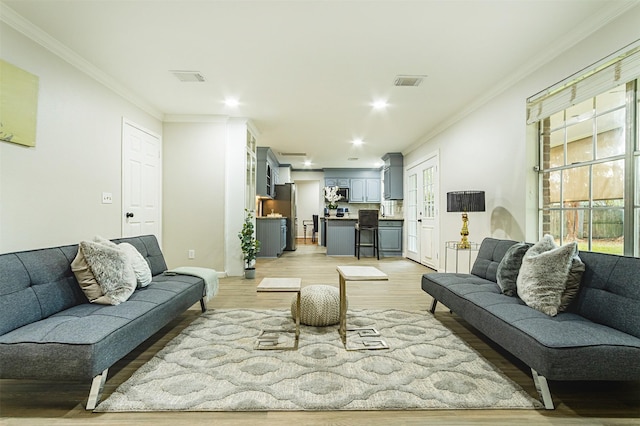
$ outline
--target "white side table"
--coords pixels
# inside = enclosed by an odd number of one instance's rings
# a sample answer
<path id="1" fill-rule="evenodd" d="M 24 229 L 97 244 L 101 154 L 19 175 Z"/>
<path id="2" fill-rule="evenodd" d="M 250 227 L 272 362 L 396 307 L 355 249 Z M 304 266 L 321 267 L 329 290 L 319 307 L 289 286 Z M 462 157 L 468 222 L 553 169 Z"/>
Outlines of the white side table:
<path id="1" fill-rule="evenodd" d="M 293 292 L 297 293 L 297 305 L 295 323 L 295 337 L 293 346 L 283 346 L 279 345 L 279 338 L 281 333 L 290 332 L 286 330 L 262 330 L 261 334 L 259 335 L 254 348 L 260 350 L 297 350 L 299 341 L 300 330 L 301 304 L 300 298 L 301 282 L 301 278 L 264 278 L 257 287 L 257 292 Z"/>
<path id="2" fill-rule="evenodd" d="M 383 349 L 389 349 L 387 343 L 381 338 L 379 333 L 375 328 L 347 329 L 347 318 L 346 281 L 373 281 L 388 280 L 388 276 L 377 268 L 369 266 L 337 266 L 337 270 L 339 274 L 340 288 L 340 322 L 339 333 L 343 344 L 346 350 L 360 350 Z M 350 345 L 347 344 L 347 331 L 353 331 L 358 333 L 363 339 L 359 342 L 355 342 Z"/>
<path id="3" fill-rule="evenodd" d="M 477 243 L 470 242 L 470 248 L 459 248 L 459 241 L 447 241 L 445 244 L 445 272 L 447 272 L 448 265 L 447 260 L 449 250 L 453 250 L 455 253 L 455 273 L 459 273 L 459 254 L 462 252 L 468 252 L 468 272 L 471 273 L 472 256 L 472 252 L 477 252 L 479 249 L 479 244 Z"/>

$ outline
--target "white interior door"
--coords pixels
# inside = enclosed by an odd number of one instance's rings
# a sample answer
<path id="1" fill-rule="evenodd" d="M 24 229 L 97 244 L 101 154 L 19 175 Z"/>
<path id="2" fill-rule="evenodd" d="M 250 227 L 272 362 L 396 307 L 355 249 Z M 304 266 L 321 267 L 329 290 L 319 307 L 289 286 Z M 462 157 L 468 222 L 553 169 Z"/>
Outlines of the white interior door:
<path id="1" fill-rule="evenodd" d="M 439 222 L 438 218 L 439 212 L 438 202 L 439 198 L 439 187 L 438 156 L 434 155 L 425 161 L 411 167 L 407 171 L 407 189 L 405 203 L 407 238 L 407 257 L 415 261 L 437 270 L 439 255 Z"/>
<path id="2" fill-rule="evenodd" d="M 404 202 L 405 216 L 405 226 L 407 235 L 406 250 L 406 257 L 414 261 L 420 262 L 420 250 L 418 224 L 418 213 L 421 209 L 418 205 L 418 171 L 414 168 L 407 170 L 405 198 Z"/>
<path id="3" fill-rule="evenodd" d="M 161 161 L 161 142 L 159 137 L 123 119 L 122 159 L 123 163 L 122 167 L 123 173 L 122 234 L 124 237 L 153 234 L 161 244 L 161 180 L 162 176 Z"/>

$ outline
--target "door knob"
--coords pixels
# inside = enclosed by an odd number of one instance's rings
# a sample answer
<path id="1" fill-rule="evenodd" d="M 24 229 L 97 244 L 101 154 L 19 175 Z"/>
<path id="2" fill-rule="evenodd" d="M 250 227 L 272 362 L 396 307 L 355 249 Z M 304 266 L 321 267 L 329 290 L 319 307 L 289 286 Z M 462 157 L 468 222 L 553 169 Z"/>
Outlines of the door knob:
<path id="1" fill-rule="evenodd" d="M 134 213 L 130 212 L 127 212 L 126 214 L 126 218 L 132 218 L 134 217 Z"/>

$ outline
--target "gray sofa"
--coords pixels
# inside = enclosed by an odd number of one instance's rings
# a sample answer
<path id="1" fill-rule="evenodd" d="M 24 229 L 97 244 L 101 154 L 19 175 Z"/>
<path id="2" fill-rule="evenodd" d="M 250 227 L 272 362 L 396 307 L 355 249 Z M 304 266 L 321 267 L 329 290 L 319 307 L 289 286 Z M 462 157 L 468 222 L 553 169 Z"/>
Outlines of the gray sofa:
<path id="1" fill-rule="evenodd" d="M 640 380 L 640 258 L 636 258 L 580 251 L 579 256 L 586 266 L 578 295 L 566 311 L 552 317 L 529 307 L 517 297 L 503 295 L 496 281 L 497 267 L 508 249 L 517 242 L 487 238 L 482 243 L 470 274 L 450 273 L 425 273 L 422 278 L 422 289 L 433 297 L 431 312 L 435 313 L 436 303 L 440 302 L 495 342 L 529 366 L 537 389 L 546 409 L 554 408 L 547 380 L 569 381 L 574 380 Z"/>
<path id="2" fill-rule="evenodd" d="M 201 278 L 184 275 L 164 275 L 167 265 L 154 235 L 112 240 L 117 243 L 128 242 L 140 252 L 149 265 L 153 276 L 152 284 L 135 291 L 128 300 L 118 305 L 102 305 L 89 303 L 69 266 L 77 254 L 78 245 L 74 245 L 4 254 L 0 255 L 0 379 L 39 379 L 55 381 L 92 381 L 86 409 L 94 409 L 99 399 L 110 367 L 176 317 L 200 300 L 202 312 L 206 310 L 204 295 L 205 285 Z"/>

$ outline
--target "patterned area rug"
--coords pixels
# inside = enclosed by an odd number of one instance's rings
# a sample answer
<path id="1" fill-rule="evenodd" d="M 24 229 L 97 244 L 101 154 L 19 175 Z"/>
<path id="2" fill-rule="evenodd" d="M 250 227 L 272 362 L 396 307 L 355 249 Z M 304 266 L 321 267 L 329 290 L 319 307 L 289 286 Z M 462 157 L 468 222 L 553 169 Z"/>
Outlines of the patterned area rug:
<path id="1" fill-rule="evenodd" d="M 137 371 L 94 411 L 103 412 L 142 411 L 263 411 L 286 410 L 366 410 L 540 408 L 540 404 L 426 312 L 414 312 L 394 310 L 349 310 L 349 327 L 375 326 L 390 346 L 390 350 L 344 351 L 336 326 L 324 327 L 302 326 L 298 351 L 254 350 L 254 343 L 262 328 L 294 327 L 289 312 L 274 310 L 214 310 L 204 314 L 190 325 L 151 360 Z"/>

